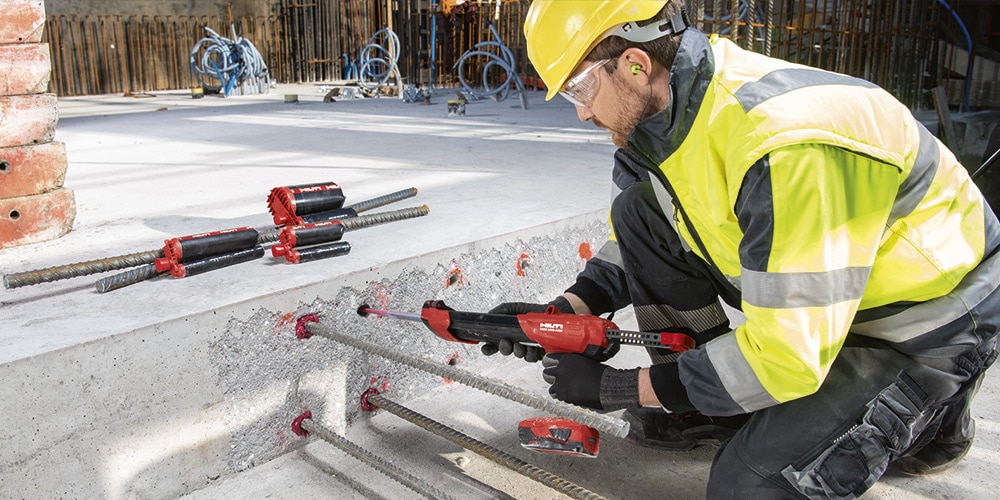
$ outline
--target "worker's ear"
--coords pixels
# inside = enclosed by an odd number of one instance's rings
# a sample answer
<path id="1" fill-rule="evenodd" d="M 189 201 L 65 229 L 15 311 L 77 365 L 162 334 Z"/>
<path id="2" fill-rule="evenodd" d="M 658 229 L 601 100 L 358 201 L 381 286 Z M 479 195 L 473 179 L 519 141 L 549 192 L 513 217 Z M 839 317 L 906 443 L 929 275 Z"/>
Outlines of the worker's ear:
<path id="1" fill-rule="evenodd" d="M 638 79 L 636 82 L 640 85 L 648 85 L 651 71 L 652 60 L 648 53 L 636 47 L 632 47 L 625 50 L 619 58 L 619 63 L 624 64 L 628 74 Z"/>

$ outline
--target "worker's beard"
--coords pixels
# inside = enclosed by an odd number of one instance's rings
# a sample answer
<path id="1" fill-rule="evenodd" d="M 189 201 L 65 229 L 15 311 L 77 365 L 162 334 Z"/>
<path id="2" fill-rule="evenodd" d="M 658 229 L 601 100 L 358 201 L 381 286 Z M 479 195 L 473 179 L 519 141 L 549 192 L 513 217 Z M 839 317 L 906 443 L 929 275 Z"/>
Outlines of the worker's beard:
<path id="1" fill-rule="evenodd" d="M 650 87 L 640 90 L 629 84 L 614 72 L 611 76 L 618 94 L 618 109 L 611 113 L 611 118 L 607 123 L 596 118 L 593 120 L 596 125 L 605 129 L 611 134 L 612 141 L 617 147 L 622 148 L 626 147 L 629 136 L 640 121 L 662 109 Z"/>

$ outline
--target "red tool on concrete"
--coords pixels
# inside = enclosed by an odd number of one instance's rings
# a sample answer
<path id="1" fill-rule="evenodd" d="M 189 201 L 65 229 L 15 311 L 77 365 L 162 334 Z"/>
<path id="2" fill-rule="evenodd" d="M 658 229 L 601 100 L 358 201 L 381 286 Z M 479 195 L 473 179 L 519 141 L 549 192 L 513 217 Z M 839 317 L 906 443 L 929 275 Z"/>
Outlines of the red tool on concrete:
<path id="1" fill-rule="evenodd" d="M 425 303 L 420 314 L 374 309 L 366 305 L 359 307 L 358 312 L 361 316 L 372 315 L 422 322 L 440 337 L 448 341 L 475 344 L 481 342 L 496 343 L 504 339 L 527 344 L 537 344 L 549 353 L 580 353 L 601 361 L 608 359 L 615 354 L 621 344 L 667 349 L 678 353 L 695 347 L 695 341 L 685 333 L 675 332 L 645 332 L 620 330 L 611 320 L 591 315 L 563 314 L 552 305 L 543 313 L 530 313 L 514 315 L 479 313 L 456 311 L 445 305 L 443 301 L 430 300 Z"/>
<path id="2" fill-rule="evenodd" d="M 284 256 L 288 262 L 294 264 L 318 260 L 348 254 L 352 248 L 349 242 L 340 241 L 331 243 L 311 246 L 304 248 L 290 248 L 275 244 L 272 248 L 272 254 L 275 258 Z"/>
<path id="3" fill-rule="evenodd" d="M 520 444 L 527 449 L 539 452 L 562 454 L 581 457 L 595 458 L 598 454 L 600 443 L 599 433 L 597 430 L 569 419 L 554 417 L 541 417 L 524 420 L 519 423 L 518 432 Z"/>
<path id="4" fill-rule="evenodd" d="M 256 229 L 249 227 L 235 228 L 191 235 L 165 240 L 163 250 L 164 256 L 155 260 L 157 272 L 164 272 L 170 270 L 179 263 L 187 263 L 215 255 L 253 248 L 258 242 L 259 234 Z"/>
<path id="5" fill-rule="evenodd" d="M 170 269 L 171 274 L 176 278 L 182 278 L 199 274 L 253 260 L 263 257 L 264 253 L 264 249 L 262 245 L 257 245 L 251 248 L 209 256 L 189 262 L 177 263 L 173 265 Z"/>
<path id="6" fill-rule="evenodd" d="M 331 210 L 300 215 L 297 219 L 297 224 L 311 224 L 337 220 L 347 218 L 357 217 L 360 212 L 351 206 Z"/>
<path id="7" fill-rule="evenodd" d="M 272 246 L 271 251 L 274 258 L 284 256 L 289 263 L 298 263 L 322 259 L 346 254 L 350 252 L 352 246 L 347 242 L 339 241 L 345 231 L 344 225 L 338 220 L 316 223 L 282 227 L 278 235 L 281 244 Z"/>
<path id="8" fill-rule="evenodd" d="M 300 217 L 305 214 L 313 214 L 340 209 L 346 199 L 340 186 L 334 182 L 281 187 L 273 188 L 268 197 L 268 207 L 276 225 L 297 224 L 304 222 Z"/>
<path id="9" fill-rule="evenodd" d="M 299 225 L 287 226 L 282 227 L 277 236 L 283 247 L 288 248 L 303 247 L 318 244 L 339 241 L 345 232 L 345 226 L 338 220 L 332 220 L 323 222 Z"/>

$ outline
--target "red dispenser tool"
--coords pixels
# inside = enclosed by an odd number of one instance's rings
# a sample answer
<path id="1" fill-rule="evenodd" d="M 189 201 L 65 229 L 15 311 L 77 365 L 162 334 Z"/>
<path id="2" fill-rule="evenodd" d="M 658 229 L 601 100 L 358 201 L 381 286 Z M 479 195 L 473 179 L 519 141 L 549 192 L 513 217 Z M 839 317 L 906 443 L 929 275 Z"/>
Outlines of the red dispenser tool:
<path id="1" fill-rule="evenodd" d="M 374 309 L 366 305 L 359 307 L 358 312 L 361 316 L 374 315 L 423 322 L 430 330 L 445 340 L 462 343 L 497 342 L 506 339 L 521 343 L 537 344 L 549 353 L 581 353 L 598 360 L 606 360 L 616 354 L 620 345 L 634 345 L 680 352 L 695 348 L 695 340 L 685 333 L 678 331 L 650 332 L 621 330 L 610 320 L 591 315 L 562 314 L 552 305 L 543 313 L 528 313 L 513 315 L 457 311 L 445 305 L 443 301 L 433 300 L 425 302 L 420 314 Z"/>
<path id="2" fill-rule="evenodd" d="M 164 257 L 155 260 L 155 265 L 158 272 L 164 272 L 169 270 L 177 264 L 190 262 L 210 256 L 253 248 L 258 242 L 259 234 L 256 229 L 249 227 L 242 227 L 186 236 L 165 240 L 163 249 Z"/>
<path id="3" fill-rule="evenodd" d="M 273 188 L 268 197 L 268 207 L 276 225 L 296 224 L 301 222 L 300 217 L 305 214 L 310 214 L 340 209 L 345 201 L 345 197 L 340 186 L 334 182 L 281 187 Z"/>

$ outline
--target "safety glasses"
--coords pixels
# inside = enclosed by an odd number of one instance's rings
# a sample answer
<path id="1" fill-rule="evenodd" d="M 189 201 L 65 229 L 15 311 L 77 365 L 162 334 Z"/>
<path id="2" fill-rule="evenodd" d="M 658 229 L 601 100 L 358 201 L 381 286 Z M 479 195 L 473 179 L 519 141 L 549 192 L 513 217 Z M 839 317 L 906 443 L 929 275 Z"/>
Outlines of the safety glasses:
<path id="1" fill-rule="evenodd" d="M 600 84 L 600 80 L 599 76 L 596 72 L 597 69 L 602 67 L 610 61 L 610 59 L 604 59 L 592 65 L 579 74 L 568 81 L 559 93 L 561 95 L 574 105 L 582 107 L 589 107 L 591 101 L 599 90 Z"/>

